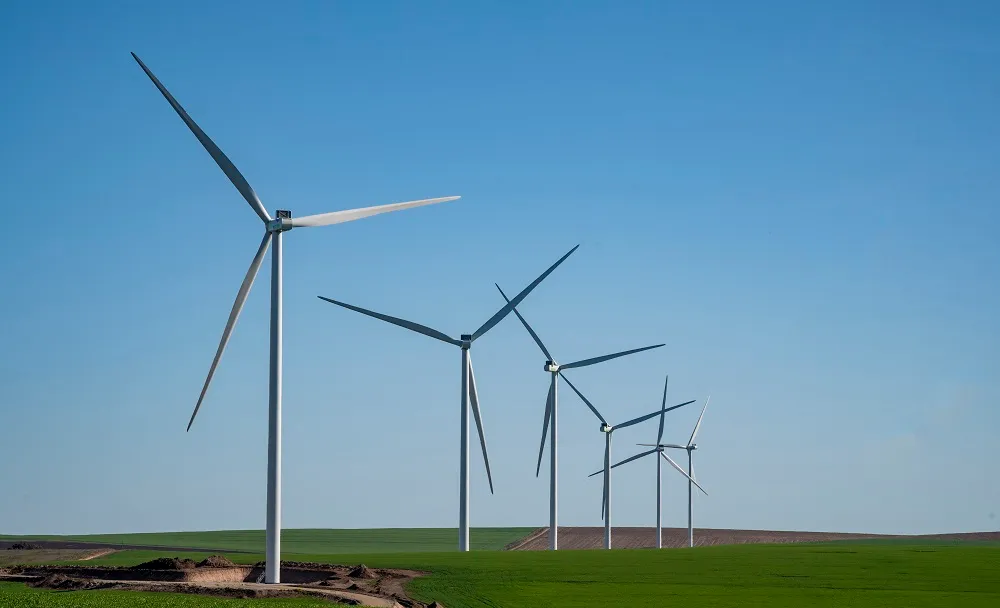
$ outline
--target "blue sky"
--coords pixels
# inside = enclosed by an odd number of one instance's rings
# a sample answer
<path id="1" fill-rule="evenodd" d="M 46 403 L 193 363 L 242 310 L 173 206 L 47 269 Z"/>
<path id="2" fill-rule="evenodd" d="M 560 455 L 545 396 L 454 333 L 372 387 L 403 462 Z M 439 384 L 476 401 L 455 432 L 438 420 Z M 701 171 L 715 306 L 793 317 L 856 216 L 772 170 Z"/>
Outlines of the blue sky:
<path id="1" fill-rule="evenodd" d="M 659 341 L 668 346 L 570 375 L 613 423 L 653 410 L 668 371 L 673 401 L 711 396 L 695 468 L 711 496 L 696 501 L 696 523 L 716 527 L 921 533 L 997 529 L 1000 495 L 993 469 L 1000 458 L 998 402 L 1000 143 L 1000 7 L 992 2 L 802 2 L 290 3 L 253 2 L 164 4 L 39 2 L 5 6 L 0 19 L 0 190 L 10 229 L 0 243 L 6 285 L 0 304 L 3 319 L 0 532 L 75 533 L 264 527 L 268 282 L 257 282 L 194 429 L 183 432 L 234 297 L 261 235 L 257 218 L 131 59 L 135 50 L 243 172 L 269 209 L 289 208 L 297 215 L 459 193 L 463 201 L 333 227 L 296 231 L 286 237 L 284 527 L 452 526 L 456 524 L 459 350 L 318 301 L 320 294 L 422 322 L 452 334 L 473 331 L 503 303 L 492 282 L 515 292 L 576 243 L 582 247 L 526 300 L 521 311 L 564 362 Z M 542 525 L 547 519 L 547 479 L 533 476 L 548 376 L 529 337 L 511 316 L 475 345 L 474 358 L 498 493 L 490 497 L 479 455 L 473 450 L 472 525 Z M 586 407 L 564 391 L 560 415 L 562 524 L 599 525 L 600 479 L 585 476 L 601 465 L 603 438 Z M 615 524 L 652 525 L 654 464 L 651 459 L 615 470 Z M 681 477 L 667 473 L 665 522 L 684 524 Z M 656 435 L 652 423 L 615 434 L 615 458 Z M 684 441 L 698 414 L 694 405 L 668 418 L 667 439 Z"/>

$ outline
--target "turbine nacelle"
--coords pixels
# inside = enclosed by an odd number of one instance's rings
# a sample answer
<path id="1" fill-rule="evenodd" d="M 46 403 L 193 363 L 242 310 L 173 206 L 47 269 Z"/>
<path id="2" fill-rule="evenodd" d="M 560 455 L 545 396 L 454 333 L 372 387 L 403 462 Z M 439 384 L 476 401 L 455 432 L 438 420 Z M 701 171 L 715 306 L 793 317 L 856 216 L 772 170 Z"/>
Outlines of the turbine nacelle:
<path id="1" fill-rule="evenodd" d="M 470 348 L 474 337 L 470 334 L 462 334 L 460 337 L 460 348 L 467 350 Z"/>
<path id="2" fill-rule="evenodd" d="M 544 367 L 544 371 L 551 373 L 555 373 L 559 372 L 560 368 L 559 364 L 555 363 L 556 362 L 550 360 L 545 362 Z"/>
<path id="3" fill-rule="evenodd" d="M 687 450 L 692 451 L 693 451 L 699 448 L 698 447 L 697 444 L 691 444 L 687 446 Z"/>
<path id="4" fill-rule="evenodd" d="M 600 432 L 605 433 L 611 433 L 614 429 L 614 427 L 606 423 L 602 423 L 600 427 Z"/>
<path id="5" fill-rule="evenodd" d="M 276 218 L 266 222 L 266 231 L 269 233 L 276 233 L 290 230 L 294 227 L 291 221 L 292 213 L 288 210 L 277 210 L 276 214 Z"/>

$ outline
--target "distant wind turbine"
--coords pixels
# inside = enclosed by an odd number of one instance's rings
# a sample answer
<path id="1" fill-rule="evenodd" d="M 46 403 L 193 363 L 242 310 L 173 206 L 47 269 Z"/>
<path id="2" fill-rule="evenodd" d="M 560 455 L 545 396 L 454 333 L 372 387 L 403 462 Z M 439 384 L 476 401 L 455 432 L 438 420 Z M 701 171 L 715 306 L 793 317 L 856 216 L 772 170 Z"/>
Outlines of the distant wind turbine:
<path id="1" fill-rule="evenodd" d="M 324 226 L 352 221 L 379 214 L 454 200 L 461 197 L 456 196 L 399 203 L 292 218 L 290 211 L 278 210 L 274 219 L 270 216 L 252 187 L 229 159 L 194 121 L 134 52 L 133 57 L 160 92 L 264 223 L 265 233 L 236 297 L 216 353 L 187 428 L 189 431 L 201 406 L 220 360 L 258 272 L 268 247 L 273 244 L 272 254 L 270 330 L 269 412 L 266 547 L 265 583 L 280 583 L 281 464 L 282 349 L 282 294 L 283 288 L 282 233 L 298 227 Z"/>
<path id="2" fill-rule="evenodd" d="M 692 462 L 692 452 L 698 448 L 694 441 L 700 427 L 704 414 L 710 400 L 710 395 L 706 400 L 689 440 L 686 445 L 668 444 L 659 444 L 662 434 L 658 438 L 656 446 L 662 453 L 663 448 L 682 449 L 687 452 L 688 460 L 688 468 L 687 475 L 689 479 L 688 492 L 688 526 L 689 548 L 694 546 L 692 506 L 693 497 L 692 486 L 694 476 Z M 653 444 L 637 444 L 643 446 L 649 446 Z"/>
<path id="3" fill-rule="evenodd" d="M 496 313 L 472 334 L 464 334 L 458 339 L 426 326 L 402 319 L 386 315 L 321 296 L 322 300 L 448 343 L 460 347 L 462 355 L 461 388 L 461 447 L 460 470 L 459 535 L 459 551 L 469 551 L 470 546 L 469 531 L 469 475 L 468 414 L 470 397 L 473 412 L 478 430 L 491 492 L 494 492 L 475 381 L 472 367 L 470 350 L 473 342 L 486 333 L 506 316 L 546 277 L 580 246 L 577 245 L 564 255 Z"/>
<path id="4" fill-rule="evenodd" d="M 610 487 L 611 469 L 631 460 L 638 458 L 645 454 L 638 455 L 612 466 L 610 464 L 612 437 L 613 432 L 642 422 L 656 416 L 660 416 L 659 435 L 662 435 L 665 413 L 685 406 L 695 402 L 692 400 L 667 408 L 665 404 L 667 391 L 665 386 L 661 409 L 646 415 L 636 418 L 615 426 L 611 426 L 598 411 L 574 385 L 567 380 L 570 386 L 590 408 L 601 421 L 600 431 L 605 433 L 605 443 L 604 466 L 603 470 L 592 473 L 589 478 L 604 472 L 604 483 L 602 497 L 602 517 L 605 523 L 605 549 L 611 549 L 611 525 L 610 506 L 611 500 Z M 659 491 L 659 460 L 657 467 L 658 474 L 657 485 L 657 532 L 659 535 L 660 527 L 659 508 L 660 504 Z"/>
<path id="5" fill-rule="evenodd" d="M 661 344 L 634 349 L 560 365 L 556 362 L 539 337 L 515 307 L 514 312 L 547 359 L 544 368 L 551 376 L 543 424 L 543 430 L 536 469 L 536 478 L 540 472 L 540 466 L 545 445 L 546 434 L 551 423 L 550 446 L 550 525 L 549 530 L 550 550 L 558 550 L 558 454 L 557 431 L 558 391 L 558 379 L 561 375 L 569 384 L 569 379 L 562 375 L 561 370 L 584 367 L 640 352 L 665 346 Z M 501 288 L 497 285 L 498 290 L 507 302 L 511 302 Z M 585 403 L 596 413 L 596 409 L 584 399 Z"/>

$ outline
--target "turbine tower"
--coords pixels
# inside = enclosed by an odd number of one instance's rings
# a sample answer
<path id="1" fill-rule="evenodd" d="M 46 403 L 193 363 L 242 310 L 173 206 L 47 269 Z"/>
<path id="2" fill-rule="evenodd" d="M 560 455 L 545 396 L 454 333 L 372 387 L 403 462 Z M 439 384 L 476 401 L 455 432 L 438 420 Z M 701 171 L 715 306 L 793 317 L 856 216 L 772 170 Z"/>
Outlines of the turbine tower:
<path id="1" fill-rule="evenodd" d="M 469 527 L 469 475 L 468 414 L 470 397 L 473 412 L 477 426 L 491 491 L 493 487 L 475 381 L 472 367 L 470 350 L 473 343 L 498 323 L 507 315 L 546 277 L 580 246 L 577 245 L 564 255 L 496 313 L 472 334 L 462 334 L 459 340 L 432 328 L 402 319 L 386 315 L 321 296 L 320 299 L 357 312 L 457 346 L 461 349 L 461 408 L 459 534 L 459 551 L 466 551 L 470 550 Z"/>
<path id="2" fill-rule="evenodd" d="M 544 370 L 551 375 L 543 423 L 543 430 L 536 469 L 536 478 L 539 474 L 548 428 L 551 423 L 552 430 L 550 436 L 550 525 L 549 530 L 550 550 L 558 550 L 558 457 L 557 430 L 558 380 L 562 370 L 584 367 L 643 351 L 661 347 L 665 344 L 661 344 L 634 349 L 560 365 L 554 359 L 539 337 L 515 307 L 514 312 L 546 358 Z M 507 302 L 511 302 L 501 288 L 496 285 L 501 294 Z M 591 404 L 584 399 L 594 412 L 597 413 Z M 568 382 L 568 378 L 562 376 Z"/>
<path id="3" fill-rule="evenodd" d="M 352 221 L 378 214 L 455 200 L 457 196 L 399 203 L 292 218 L 290 211 L 278 210 L 274 219 L 270 216 L 252 187 L 229 159 L 195 122 L 136 54 L 131 54 L 145 73 L 263 222 L 265 233 L 236 297 L 214 358 L 188 425 L 189 431 L 201 406 L 232 331 L 245 303 L 268 248 L 272 247 L 270 334 L 268 461 L 267 482 L 266 558 L 265 583 L 280 583 L 281 464 L 282 351 L 282 302 L 283 268 L 282 233 L 298 227 L 324 226 Z"/>
<path id="4" fill-rule="evenodd" d="M 688 462 L 688 469 L 687 473 L 689 478 L 688 493 L 688 533 L 689 547 L 694 547 L 692 504 L 693 500 L 692 483 L 694 476 L 692 462 L 692 452 L 698 448 L 694 441 L 700 427 L 704 414 L 710 400 L 710 395 L 706 400 L 689 440 L 686 445 L 668 444 L 660 444 L 658 439 L 656 447 L 662 451 L 665 448 L 678 449 L 682 449 L 687 452 Z M 640 445 L 652 445 L 650 444 L 637 444 Z"/>
<path id="5" fill-rule="evenodd" d="M 695 402 L 692 400 L 666 408 L 666 385 L 665 387 L 661 409 L 615 426 L 609 425 L 605 419 L 586 397 L 571 383 L 567 380 L 568 384 L 589 407 L 601 421 L 600 431 L 605 434 L 604 469 L 588 476 L 592 477 L 603 472 L 604 476 L 604 481 L 602 497 L 602 518 L 605 523 L 605 549 L 611 549 L 610 485 L 610 469 L 615 468 L 610 465 L 612 438 L 613 431 L 634 425 L 660 415 L 660 429 L 658 433 L 662 434 L 665 413 L 685 406 Z M 657 528 L 659 532 L 660 520 L 658 515 L 657 522 Z M 658 497 L 658 512 L 659 510 L 659 495 Z"/>

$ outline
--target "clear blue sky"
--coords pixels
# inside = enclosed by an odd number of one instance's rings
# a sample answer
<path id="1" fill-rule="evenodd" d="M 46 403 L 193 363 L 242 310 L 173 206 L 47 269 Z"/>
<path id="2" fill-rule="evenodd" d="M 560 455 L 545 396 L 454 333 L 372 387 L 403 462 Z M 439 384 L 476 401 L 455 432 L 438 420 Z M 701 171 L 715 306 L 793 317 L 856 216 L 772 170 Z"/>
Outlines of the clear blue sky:
<path id="1" fill-rule="evenodd" d="M 704 526 L 918 533 L 997 529 L 1000 506 L 998 427 L 1000 208 L 1000 5 L 994 2 L 748 2 L 288 3 L 42 2 L 10 4 L 0 11 L 0 188 L 8 229 L 0 245 L 5 284 L 0 303 L 3 326 L 0 532 L 68 533 L 264 527 L 268 282 L 257 283 L 194 429 L 183 432 L 239 284 L 261 235 L 260 222 L 128 55 L 137 52 L 245 174 L 269 209 L 290 208 L 298 215 L 458 193 L 463 201 L 327 228 L 296 231 L 286 237 L 285 527 L 452 526 L 456 524 L 459 350 L 318 301 L 321 294 L 425 323 L 453 334 L 473 331 L 502 304 L 493 281 L 515 292 L 576 242 L 582 247 L 526 300 L 522 310 L 562 361 L 658 342 L 667 347 L 571 375 L 614 422 L 656 409 L 664 374 L 670 372 L 672 400 L 712 396 L 695 466 L 711 497 L 697 499 L 697 523 Z M 547 480 L 533 475 L 547 380 L 531 340 L 512 316 L 475 345 L 474 358 L 498 493 L 490 497 L 479 455 L 473 450 L 472 525 L 542 525 L 547 519 Z M 585 475 L 601 466 L 602 434 L 584 405 L 565 392 L 561 410 L 561 522 L 599 526 L 600 480 Z M 654 465 L 651 459 L 621 469 L 614 479 L 615 522 L 624 526 L 654 523 Z M 683 525 L 682 478 L 668 473 L 666 523 Z M 616 434 L 615 458 L 656 436 L 651 424 Z M 669 417 L 667 439 L 684 441 L 698 413 L 694 406 Z"/>

